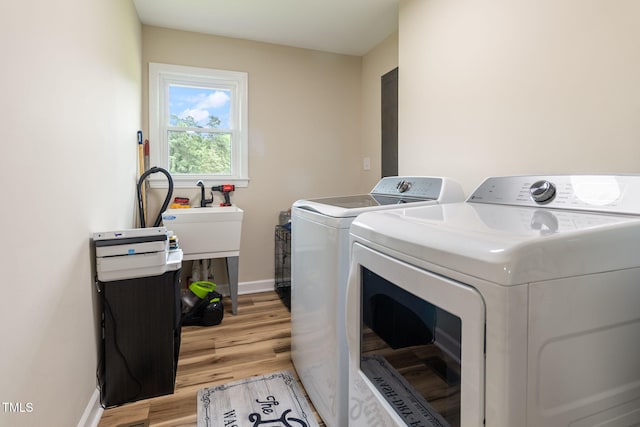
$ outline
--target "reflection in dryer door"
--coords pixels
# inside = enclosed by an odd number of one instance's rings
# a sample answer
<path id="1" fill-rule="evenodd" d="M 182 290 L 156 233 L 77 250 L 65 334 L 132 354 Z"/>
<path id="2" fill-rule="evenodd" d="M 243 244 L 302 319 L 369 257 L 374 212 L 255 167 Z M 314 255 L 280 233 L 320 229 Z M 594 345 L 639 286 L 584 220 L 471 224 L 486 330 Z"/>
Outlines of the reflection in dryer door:
<path id="1" fill-rule="evenodd" d="M 460 318 L 424 300 L 397 286 L 362 266 L 362 320 L 360 344 L 361 348 L 360 368 L 389 404 L 408 425 L 445 426 L 460 426 L 460 393 L 461 361 L 460 357 L 461 325 Z"/>

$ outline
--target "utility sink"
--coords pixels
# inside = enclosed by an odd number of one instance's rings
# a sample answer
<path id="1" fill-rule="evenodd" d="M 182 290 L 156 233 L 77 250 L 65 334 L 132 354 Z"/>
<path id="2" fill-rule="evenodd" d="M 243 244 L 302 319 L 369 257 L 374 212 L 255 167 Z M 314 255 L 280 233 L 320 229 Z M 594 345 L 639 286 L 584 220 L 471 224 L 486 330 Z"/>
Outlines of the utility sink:
<path id="1" fill-rule="evenodd" d="M 219 207 L 200 207 L 173 209 L 167 209 L 162 215 L 164 226 L 178 237 L 178 243 L 184 254 L 184 259 L 201 259 L 231 256 L 238 256 L 239 252 L 243 214 L 243 210 L 235 206 L 221 206 Z"/>

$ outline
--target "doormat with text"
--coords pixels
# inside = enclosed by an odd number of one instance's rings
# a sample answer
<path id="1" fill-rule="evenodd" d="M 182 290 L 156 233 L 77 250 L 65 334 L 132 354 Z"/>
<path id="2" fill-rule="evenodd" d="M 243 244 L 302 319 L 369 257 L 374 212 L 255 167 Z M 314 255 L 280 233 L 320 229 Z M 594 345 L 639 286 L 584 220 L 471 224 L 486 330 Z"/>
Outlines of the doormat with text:
<path id="1" fill-rule="evenodd" d="M 280 426 L 309 427 L 319 427 L 301 388 L 292 373 L 287 370 L 275 373 L 249 378 L 217 386 L 202 389 L 198 391 L 197 418 L 199 427 L 226 427 L 230 426 L 247 427 L 267 426 L 272 427 Z"/>

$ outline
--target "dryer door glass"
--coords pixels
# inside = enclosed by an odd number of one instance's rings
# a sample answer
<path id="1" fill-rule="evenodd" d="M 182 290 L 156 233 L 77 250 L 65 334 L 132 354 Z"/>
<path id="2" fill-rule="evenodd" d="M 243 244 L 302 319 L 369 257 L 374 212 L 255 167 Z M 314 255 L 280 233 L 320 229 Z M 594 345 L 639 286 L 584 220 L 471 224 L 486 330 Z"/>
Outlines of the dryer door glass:
<path id="1" fill-rule="evenodd" d="M 363 267 L 362 272 L 362 298 L 361 353 L 360 368 L 400 417 L 410 424 L 420 421 L 420 425 L 447 426 L 460 426 L 461 376 L 461 318 L 414 295 Z"/>

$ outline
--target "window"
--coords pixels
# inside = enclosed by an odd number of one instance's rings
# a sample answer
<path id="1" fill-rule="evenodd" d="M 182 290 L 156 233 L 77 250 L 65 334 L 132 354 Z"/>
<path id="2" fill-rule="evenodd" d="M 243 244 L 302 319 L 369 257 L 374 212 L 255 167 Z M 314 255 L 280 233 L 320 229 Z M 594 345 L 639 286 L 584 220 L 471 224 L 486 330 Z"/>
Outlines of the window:
<path id="1" fill-rule="evenodd" d="M 176 187 L 193 187 L 200 178 L 208 185 L 218 185 L 224 183 L 233 183 L 238 186 L 248 186 L 247 73 L 161 64 L 149 63 L 149 117 L 150 165 L 166 168 L 171 173 Z M 153 187 L 166 186 L 166 178 L 149 177 Z"/>

